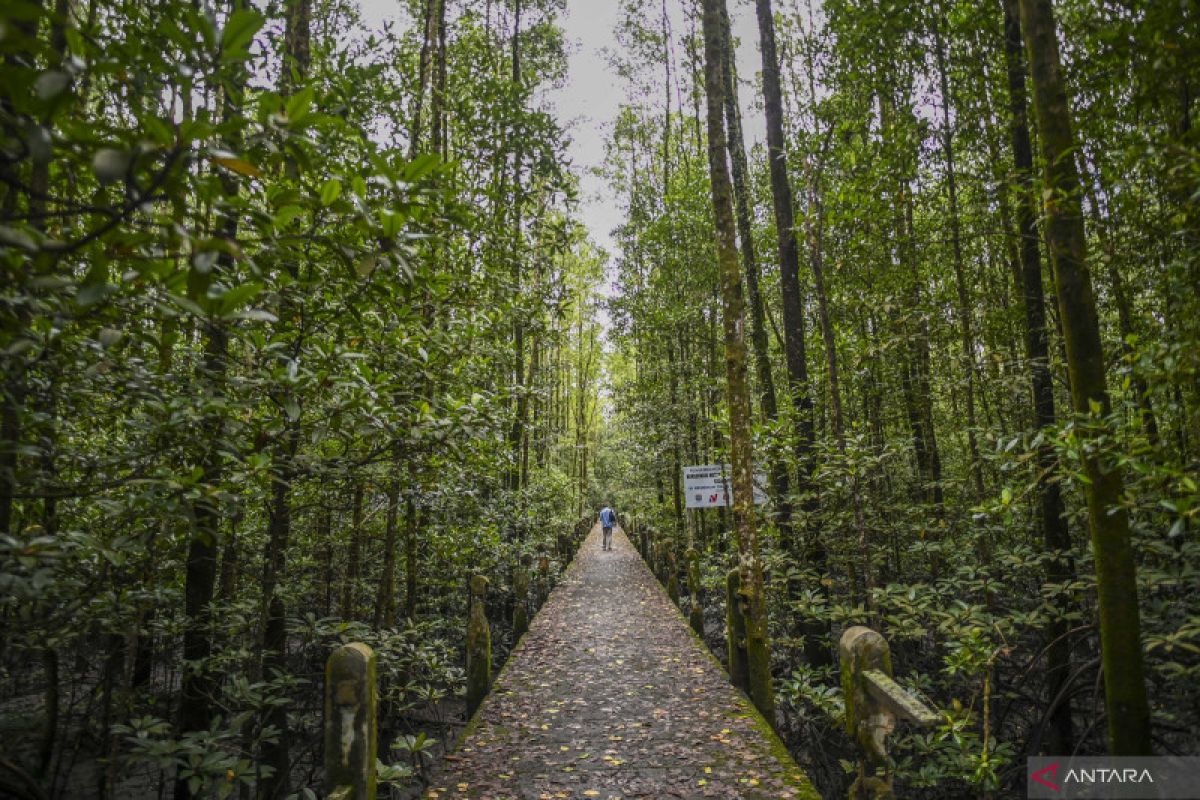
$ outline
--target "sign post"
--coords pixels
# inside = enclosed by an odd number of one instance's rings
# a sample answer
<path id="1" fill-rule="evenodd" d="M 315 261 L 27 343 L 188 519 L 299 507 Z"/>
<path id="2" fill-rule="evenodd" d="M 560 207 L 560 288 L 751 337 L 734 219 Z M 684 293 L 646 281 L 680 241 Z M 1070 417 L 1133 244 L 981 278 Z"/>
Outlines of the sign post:
<path id="1" fill-rule="evenodd" d="M 687 508 L 705 508 L 726 507 L 732 504 L 731 468 L 729 464 L 701 465 L 683 467 L 683 481 Z M 754 504 L 759 505 L 766 504 L 768 497 L 765 488 L 767 480 L 765 472 L 755 470 L 754 479 Z"/>

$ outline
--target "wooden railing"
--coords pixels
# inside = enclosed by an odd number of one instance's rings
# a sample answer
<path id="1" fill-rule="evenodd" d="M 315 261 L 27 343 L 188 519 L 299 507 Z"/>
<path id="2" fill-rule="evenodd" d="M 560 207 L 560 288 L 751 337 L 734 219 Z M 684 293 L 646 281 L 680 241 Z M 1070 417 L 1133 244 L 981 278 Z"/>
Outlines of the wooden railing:
<path id="1" fill-rule="evenodd" d="M 843 631 L 838 647 L 843 694 L 845 699 L 845 727 L 859 751 L 856 778 L 849 791 L 850 800 L 886 800 L 893 797 L 893 761 L 887 751 L 887 739 L 900 720 L 919 726 L 934 726 L 942 717 L 893 680 L 890 648 L 882 635 L 866 627 L 854 626 Z M 726 574 L 726 638 L 727 660 L 731 683 L 748 692 L 749 680 L 745 635 L 746 596 L 741 592 L 739 571 L 735 568 Z M 631 517 L 625 530 L 674 603 L 679 604 L 677 564 L 671 542 L 655 536 L 652 528 Z M 689 616 L 690 625 L 703 637 L 703 619 L 701 605 L 695 600 L 699 595 L 699 556 L 693 549 L 686 553 L 688 588 L 692 598 Z"/>
<path id="2" fill-rule="evenodd" d="M 325 795 L 331 800 L 377 800 L 377 697 L 376 656 L 368 644 L 352 643 L 334 649 L 327 661 L 325 675 L 324 738 Z M 490 581 L 486 576 L 476 575 L 469 580 L 470 600 L 465 636 L 467 656 L 467 684 L 466 691 L 468 718 L 474 715 L 492 685 L 491 627 L 486 614 L 486 596 Z M 532 599 L 534 611 L 546 602 L 552 587 L 551 554 L 543 553 L 536 557 L 523 553 L 513 569 L 514 612 L 513 617 L 513 645 L 528 629 L 530 615 L 528 605 Z M 594 520 L 587 516 L 576 522 L 570 532 L 564 532 L 556 538 L 555 547 L 561 563 L 566 564 L 592 528 Z"/>
<path id="3" fill-rule="evenodd" d="M 894 681 L 890 649 L 884 636 L 868 628 L 856 625 L 843 631 L 838 648 L 845 709 L 845 728 L 860 751 L 856 778 L 849 791 L 850 800 L 888 800 L 893 797 L 893 763 L 887 748 L 887 739 L 900 720 L 923 727 L 938 723 L 940 716 Z M 335 649 L 326 664 L 324 740 L 325 750 L 325 790 L 330 800 L 376 800 L 376 716 L 377 694 L 375 653 L 366 644 L 352 643 Z M 491 686 L 491 632 L 484 608 L 489 581 L 482 575 L 470 580 L 471 598 L 467 628 L 467 717 L 474 715 Z M 732 682 L 744 690 L 749 685 L 745 648 L 745 598 L 740 590 L 738 570 L 727 573 L 726 591 L 728 663 Z M 632 514 L 622 519 L 626 534 L 637 546 L 665 587 L 679 568 L 670 549 Z M 526 631 L 529 621 L 522 614 L 533 577 L 529 572 L 534 560 L 527 556 L 521 559 L 513 574 L 517 608 L 514 618 L 514 643 Z M 541 606 L 550 590 L 549 556 L 538 558 L 535 604 Z M 696 598 L 699 584 L 699 559 L 695 551 L 687 551 L 688 587 Z M 582 519 L 575 525 L 571 553 L 592 528 L 592 519 Z M 703 621 L 699 603 L 692 602 L 691 625 L 703 636 Z"/>

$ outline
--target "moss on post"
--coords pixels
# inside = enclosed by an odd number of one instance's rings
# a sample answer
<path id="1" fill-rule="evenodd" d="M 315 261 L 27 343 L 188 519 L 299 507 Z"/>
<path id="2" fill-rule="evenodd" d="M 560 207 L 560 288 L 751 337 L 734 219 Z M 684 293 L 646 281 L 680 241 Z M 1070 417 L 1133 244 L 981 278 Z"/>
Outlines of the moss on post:
<path id="1" fill-rule="evenodd" d="M 473 717 L 489 690 L 491 679 L 491 645 L 490 628 L 486 616 L 484 602 L 489 581 L 485 576 L 473 576 L 470 582 L 471 599 L 467 632 L 467 677 L 466 698 L 468 718 Z"/>
<path id="2" fill-rule="evenodd" d="M 845 708 L 846 730 L 859 746 L 865 758 L 860 761 L 857 778 L 849 790 L 849 797 L 854 799 L 885 800 L 892 797 L 892 783 L 882 739 L 892 728 L 868 693 L 862 674 L 865 670 L 878 670 L 890 677 L 893 671 L 889 646 L 882 635 L 866 627 L 854 626 L 844 632 L 839 643 L 841 679 Z M 884 775 L 877 775 L 877 767 L 884 767 Z"/>
<path id="3" fill-rule="evenodd" d="M 540 608 L 547 600 L 551 589 L 550 580 L 550 557 L 544 553 L 538 556 L 538 590 L 537 607 Z"/>
<path id="4" fill-rule="evenodd" d="M 743 691 L 749 693 L 750 685 L 749 665 L 746 648 L 746 628 L 744 612 L 744 598 L 740 590 L 740 571 L 735 567 L 728 572 L 726 583 L 727 592 L 726 603 L 727 612 L 726 617 L 727 625 L 726 630 L 729 671 L 732 684 Z"/>
<path id="5" fill-rule="evenodd" d="M 360 800 L 376 800 L 376 757 L 377 697 L 376 658 L 371 648 L 361 643 L 352 643 L 335 649 L 327 661 L 325 673 L 324 736 L 325 789 L 331 795 L 341 788 L 344 797 Z"/>
<path id="6" fill-rule="evenodd" d="M 689 624 L 703 641 L 704 635 L 704 617 L 701 599 L 700 566 L 699 552 L 694 548 L 689 548 L 686 553 L 688 584 L 688 589 L 690 597 Z"/>
<path id="7" fill-rule="evenodd" d="M 673 547 L 667 551 L 666 561 L 667 569 L 667 592 L 672 602 L 676 607 L 680 607 L 680 591 L 678 577 L 678 566 L 674 548 Z"/>
<path id="8" fill-rule="evenodd" d="M 533 560 L 527 553 L 521 556 L 513 581 L 515 600 L 515 606 L 513 618 L 513 642 L 518 642 L 528 629 L 529 625 L 528 604 L 528 595 L 530 584 L 530 575 L 529 568 Z"/>

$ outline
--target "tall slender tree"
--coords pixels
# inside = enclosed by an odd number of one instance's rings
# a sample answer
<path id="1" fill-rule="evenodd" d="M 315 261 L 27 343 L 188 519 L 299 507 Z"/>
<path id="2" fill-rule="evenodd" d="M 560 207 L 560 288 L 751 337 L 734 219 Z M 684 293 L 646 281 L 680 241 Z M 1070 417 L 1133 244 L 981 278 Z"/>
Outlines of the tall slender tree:
<path id="1" fill-rule="evenodd" d="M 747 656 L 749 665 L 751 698 L 764 717 L 774 725 L 774 700 L 762 565 L 753 496 L 753 463 L 744 304 L 737 250 L 731 181 L 727 161 L 727 143 L 723 117 L 724 111 L 725 60 L 730 57 L 722 27 L 725 0 L 704 0 L 703 21 L 708 157 L 720 279 L 725 347 L 726 397 L 729 420 L 734 522 L 738 545 L 742 589 L 746 605 Z"/>
<path id="2" fill-rule="evenodd" d="M 795 214 L 784 139 L 784 115 L 772 0 L 755 0 L 763 67 L 762 82 L 768 147 L 767 152 L 776 231 L 783 314 L 785 359 L 788 373 L 788 393 L 792 400 L 796 424 L 796 453 L 799 475 L 798 490 L 809 494 L 802 509 L 810 515 L 818 509 L 811 482 L 814 429 L 806 350 L 804 305 L 799 275 L 799 254 L 795 230 Z M 827 553 L 822 533 L 810 522 L 805 524 L 804 545 L 795 549 L 817 573 L 818 581 L 814 588 L 819 595 L 825 594 L 824 578 L 827 571 Z M 805 656 L 810 663 L 820 665 L 831 664 L 831 655 L 827 642 L 828 626 L 821 623 L 805 624 Z"/>
<path id="3" fill-rule="evenodd" d="M 1110 406 L 1106 383 L 1104 355 L 1091 279 L 1081 205 L 1082 188 L 1077 168 L 1071 115 L 1059 51 L 1056 24 L 1050 0 L 1019 0 L 1020 23 L 1029 58 L 1038 129 L 1044 163 L 1044 207 L 1047 243 L 1054 270 L 1059 312 L 1063 328 L 1074 409 L 1081 419 L 1079 430 L 1087 479 L 1085 488 L 1096 566 L 1102 658 L 1110 749 L 1115 756 L 1144 755 L 1151 752 L 1150 719 L 1144 672 L 1135 558 L 1132 546 L 1121 469 L 1107 449 L 1111 447 L 1103 432 Z"/>
<path id="4" fill-rule="evenodd" d="M 1025 340 L 1035 424 L 1040 431 L 1047 432 L 1057 422 L 1046 326 L 1043 281 L 1037 226 L 1038 209 L 1034 181 L 1033 155 L 1028 125 L 1025 62 L 1016 0 L 1002 0 L 1005 35 L 1005 54 L 1009 95 L 1009 128 L 1018 192 L 1016 214 L 1020 271 L 1025 323 Z M 1055 478 L 1057 463 L 1052 443 L 1046 440 L 1037 450 L 1039 515 L 1044 543 L 1053 554 L 1047 574 L 1050 580 L 1062 584 L 1070 579 L 1074 571 L 1069 554 L 1071 542 L 1059 480 Z M 1048 699 L 1051 705 L 1049 750 L 1053 753 L 1071 753 L 1074 743 L 1071 703 L 1067 691 L 1070 672 L 1070 644 L 1066 620 L 1058 616 L 1048 624 L 1046 631 L 1047 670 L 1046 677 Z"/>

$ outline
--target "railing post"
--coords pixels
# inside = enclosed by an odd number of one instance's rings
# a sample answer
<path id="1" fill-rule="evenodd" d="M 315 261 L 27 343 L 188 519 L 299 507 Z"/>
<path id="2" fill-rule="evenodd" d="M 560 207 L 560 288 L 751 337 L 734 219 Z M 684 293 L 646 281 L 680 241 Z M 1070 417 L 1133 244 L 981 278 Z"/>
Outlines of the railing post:
<path id="1" fill-rule="evenodd" d="M 699 552 L 694 548 L 689 548 L 686 552 L 688 583 L 690 599 L 689 622 L 692 628 L 703 641 L 704 635 L 704 622 L 703 607 L 701 602 L 700 569 Z"/>
<path id="2" fill-rule="evenodd" d="M 325 671 L 324 740 L 325 785 L 327 794 L 353 800 L 376 800 L 376 743 L 377 709 L 376 657 L 371 648 L 363 643 L 352 643 L 338 648 L 328 657 Z"/>
<path id="3" fill-rule="evenodd" d="M 477 575 L 471 578 L 470 585 L 471 598 L 467 631 L 467 666 L 466 709 L 468 719 L 472 718 L 490 689 L 491 673 L 491 642 L 490 629 L 485 610 L 485 598 L 489 581 L 485 576 Z"/>
<path id="4" fill-rule="evenodd" d="M 533 562 L 530 554 L 522 554 L 517 565 L 513 581 L 515 600 L 515 607 L 513 617 L 513 641 L 515 645 L 529 628 L 528 603 L 528 596 L 530 584 L 530 573 L 529 568 Z"/>
<path id="5" fill-rule="evenodd" d="M 726 581 L 727 595 L 726 599 L 727 621 L 726 629 L 729 670 L 732 684 L 749 694 L 750 686 L 749 665 L 746 646 L 745 600 L 740 589 L 740 571 L 735 567 L 728 572 Z"/>
<path id="6" fill-rule="evenodd" d="M 892 679 L 893 670 L 889 646 L 882 635 L 866 627 L 855 626 L 845 630 L 838 644 L 847 731 L 860 747 L 863 756 L 859 761 L 858 776 L 849 791 L 850 800 L 889 800 L 894 797 L 892 786 L 892 761 L 887 751 L 887 736 L 894 730 L 897 719 L 906 719 L 918 725 L 933 725 L 939 720 L 937 715 Z"/>
<path id="7" fill-rule="evenodd" d="M 680 594 L 678 578 L 678 567 L 675 549 L 673 543 L 666 551 L 665 563 L 668 572 L 667 577 L 667 593 L 672 602 L 676 607 L 680 607 Z"/>
<path id="8" fill-rule="evenodd" d="M 551 589 L 550 582 L 550 557 L 544 553 L 539 555 L 538 562 L 538 592 L 537 605 L 539 609 L 544 605 L 548 598 Z"/>

